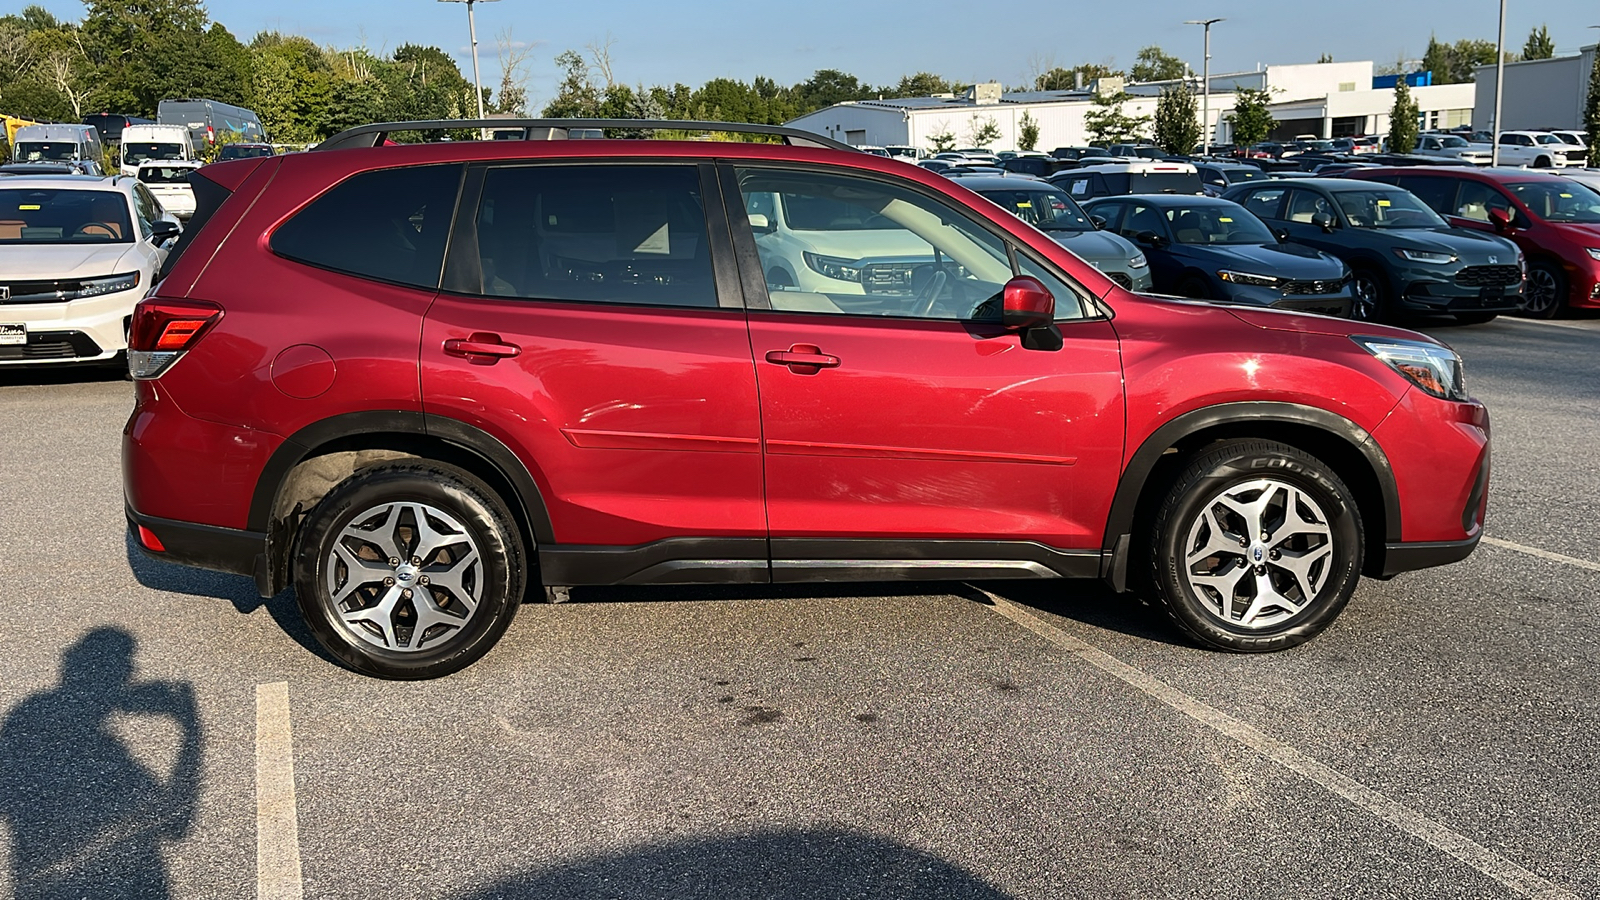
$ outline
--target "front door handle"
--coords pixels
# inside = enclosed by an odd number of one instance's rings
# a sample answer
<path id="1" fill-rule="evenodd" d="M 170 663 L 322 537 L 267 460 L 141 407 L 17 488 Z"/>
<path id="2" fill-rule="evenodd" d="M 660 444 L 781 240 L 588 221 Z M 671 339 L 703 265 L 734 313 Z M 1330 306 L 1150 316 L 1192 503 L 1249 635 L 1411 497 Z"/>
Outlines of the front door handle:
<path id="1" fill-rule="evenodd" d="M 449 355 L 465 358 L 475 362 L 492 363 L 504 358 L 510 358 L 518 356 L 522 350 L 519 346 L 502 340 L 496 333 L 472 333 L 467 339 L 450 339 L 445 341 L 443 345 L 444 352 Z"/>
<path id="2" fill-rule="evenodd" d="M 809 344 L 794 344 L 787 351 L 773 350 L 765 354 L 766 361 L 773 364 L 785 366 L 797 374 L 816 374 L 820 369 L 838 367 L 841 361 L 838 357 L 822 353 L 819 347 Z"/>

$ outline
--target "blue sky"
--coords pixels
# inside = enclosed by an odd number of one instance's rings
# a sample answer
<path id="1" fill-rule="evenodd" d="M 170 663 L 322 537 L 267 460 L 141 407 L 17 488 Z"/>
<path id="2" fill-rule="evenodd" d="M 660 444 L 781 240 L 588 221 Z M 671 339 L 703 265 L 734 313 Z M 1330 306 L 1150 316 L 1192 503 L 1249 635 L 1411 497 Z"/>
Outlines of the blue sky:
<path id="1" fill-rule="evenodd" d="M 616 78 L 625 82 L 698 84 L 721 75 L 747 81 L 761 74 L 790 85 L 820 68 L 839 68 L 875 85 L 895 81 L 903 74 L 927 69 L 958 80 L 1026 81 L 1036 65 L 1110 61 L 1125 69 L 1141 46 L 1154 43 L 1200 68 L 1201 32 L 1183 20 L 1226 16 L 1212 31 L 1213 72 L 1241 71 L 1265 64 L 1312 62 L 1325 51 L 1339 60 L 1419 58 L 1431 33 L 1448 42 L 1463 38 L 1495 39 L 1499 4 L 1495 0 L 1295 2 L 1179 2 L 1152 0 L 1003 4 L 942 0 L 860 0 L 645 2 L 534 0 L 501 0 L 476 4 L 484 84 L 499 82 L 494 37 L 508 27 L 514 40 L 532 45 L 528 81 L 535 107 L 549 100 L 555 89 L 554 55 L 611 37 Z M 465 4 L 420 0 L 208 0 L 209 13 L 245 42 L 264 28 L 302 34 L 320 43 L 391 50 L 404 43 L 435 44 L 456 55 L 470 78 Z M 1593 0 L 1510 0 L 1507 24 L 1507 47 L 1519 50 L 1530 28 L 1547 23 L 1560 53 L 1600 40 L 1600 6 Z M 69 0 L 48 0 L 43 4 L 63 18 L 81 18 L 83 5 Z"/>

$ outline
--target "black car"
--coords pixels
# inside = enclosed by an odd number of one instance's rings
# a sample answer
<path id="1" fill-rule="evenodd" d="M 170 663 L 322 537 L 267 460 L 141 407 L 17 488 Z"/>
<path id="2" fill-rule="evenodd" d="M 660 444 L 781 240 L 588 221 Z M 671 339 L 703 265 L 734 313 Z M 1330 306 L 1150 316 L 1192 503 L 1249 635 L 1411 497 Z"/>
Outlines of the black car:
<path id="1" fill-rule="evenodd" d="M 1284 243 L 1263 222 L 1235 203 L 1217 198 L 1187 196 L 1145 195 L 1095 200 L 1085 205 L 1086 212 L 1104 219 L 1107 228 L 1145 247 L 1156 292 L 1340 316 L 1349 315 L 1353 301 L 1350 272 L 1340 260 L 1308 247 Z"/>
<path id="2" fill-rule="evenodd" d="M 153 120 L 146 118 L 121 114 L 100 113 L 84 116 L 83 124 L 94 126 L 101 137 L 102 143 L 107 144 L 119 143 L 124 129 L 132 125 L 145 124 L 153 124 Z"/>
<path id="3" fill-rule="evenodd" d="M 1020 156 L 1002 160 L 999 166 L 1008 172 L 1044 178 L 1063 170 L 1078 166 L 1075 161 L 1052 157 Z"/>
<path id="4" fill-rule="evenodd" d="M 1524 275 L 1522 254 L 1511 241 L 1495 236 L 1452 227 L 1414 194 L 1391 185 L 1350 179 L 1310 178 L 1234 186 L 1223 195 L 1283 231 L 1295 242 L 1313 247 L 1343 259 L 1352 269 L 1356 299 L 1355 317 L 1374 321 L 1393 317 L 1403 310 L 1450 313 L 1465 323 L 1484 322 L 1519 308 Z"/>
<path id="5" fill-rule="evenodd" d="M 1255 180 L 1265 180 L 1268 176 L 1260 167 L 1231 162 L 1197 161 L 1194 164 L 1200 177 L 1205 195 L 1216 197 L 1232 185 Z"/>
<path id="6" fill-rule="evenodd" d="M 1112 155 L 1106 149 L 1095 147 L 1058 147 L 1051 151 L 1050 155 L 1056 159 L 1069 160 L 1078 160 L 1095 157 L 1108 157 Z"/>
<path id="7" fill-rule="evenodd" d="M 1118 160 L 1061 172 L 1046 179 L 1080 203 L 1097 197 L 1160 193 L 1194 195 L 1203 194 L 1203 187 L 1199 174 L 1189 164 Z"/>

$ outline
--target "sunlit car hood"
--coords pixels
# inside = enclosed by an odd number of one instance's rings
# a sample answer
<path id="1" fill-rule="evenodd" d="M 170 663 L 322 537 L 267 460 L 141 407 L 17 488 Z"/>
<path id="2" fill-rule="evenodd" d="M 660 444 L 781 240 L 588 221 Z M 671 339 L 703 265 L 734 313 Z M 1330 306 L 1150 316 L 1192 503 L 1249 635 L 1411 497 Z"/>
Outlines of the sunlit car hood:
<path id="1" fill-rule="evenodd" d="M 1491 263 L 1504 265 L 1516 264 L 1516 251 L 1507 246 L 1507 239 L 1462 228 L 1442 229 L 1425 229 L 1373 229 L 1373 233 L 1381 233 L 1391 238 L 1397 248 L 1443 252 L 1457 255 L 1467 264 Z"/>
<path id="2" fill-rule="evenodd" d="M 106 276 L 123 272 L 122 261 L 135 246 L 130 243 L 63 244 L 28 244 L 0 244 L 0 277 L 10 280 L 40 280 Z"/>
<path id="3" fill-rule="evenodd" d="M 1310 279 L 1315 280 L 1339 278 L 1346 268 L 1342 262 L 1313 248 L 1296 244 L 1174 244 L 1174 249 L 1180 248 L 1189 255 L 1208 258 L 1218 264 L 1252 272 L 1294 279 Z"/>
<path id="4" fill-rule="evenodd" d="M 1080 258 L 1090 263 L 1105 262 L 1125 263 L 1140 252 L 1138 248 L 1121 236 L 1101 231 L 1070 232 L 1066 231 L 1046 231 L 1048 236 Z"/>

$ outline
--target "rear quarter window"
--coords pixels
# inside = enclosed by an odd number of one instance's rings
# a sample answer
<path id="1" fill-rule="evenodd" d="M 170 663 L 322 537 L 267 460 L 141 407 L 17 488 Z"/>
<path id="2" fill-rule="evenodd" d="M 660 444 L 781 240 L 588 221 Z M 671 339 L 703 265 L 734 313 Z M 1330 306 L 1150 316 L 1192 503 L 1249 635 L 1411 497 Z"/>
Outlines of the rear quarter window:
<path id="1" fill-rule="evenodd" d="M 437 290 L 464 167 L 461 163 L 370 171 L 350 177 L 316 199 L 277 229 L 269 241 L 272 251 L 281 257 L 321 268 L 380 281 Z"/>

